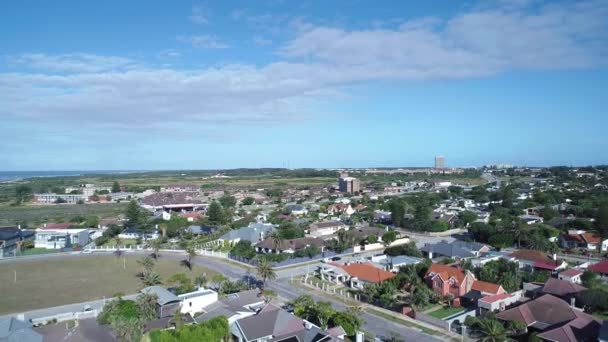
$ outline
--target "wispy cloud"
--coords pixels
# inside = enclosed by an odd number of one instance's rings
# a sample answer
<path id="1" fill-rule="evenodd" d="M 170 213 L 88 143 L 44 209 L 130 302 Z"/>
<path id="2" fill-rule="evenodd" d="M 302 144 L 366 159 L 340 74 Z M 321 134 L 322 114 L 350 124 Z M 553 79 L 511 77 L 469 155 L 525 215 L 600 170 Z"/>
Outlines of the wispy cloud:
<path id="1" fill-rule="evenodd" d="M 14 56 L 9 58 L 9 63 L 19 65 L 27 68 L 46 71 L 71 72 L 97 72 L 123 70 L 131 69 L 137 66 L 135 62 L 128 58 L 112 56 L 102 56 L 84 53 L 75 53 L 54 55 L 50 55 L 42 53 L 27 53 L 19 56 Z"/>
<path id="2" fill-rule="evenodd" d="M 195 5 L 197 6 L 193 6 L 192 11 L 189 17 L 190 21 L 196 24 L 208 24 L 209 22 L 209 8 L 205 5 Z"/>
<path id="3" fill-rule="evenodd" d="M 65 55 L 26 55 L 18 57 L 29 67 L 40 69 L 35 74 L 28 71 L 0 74 L 0 118 L 28 122 L 60 122 L 66 126 L 90 127 L 120 130 L 150 130 L 164 127 L 169 122 L 181 122 L 184 130 L 217 125 L 258 125 L 279 124 L 314 117 L 314 109 L 321 101 L 341 97 L 349 86 L 367 82 L 391 80 L 459 79 L 490 76 L 512 70 L 534 70 L 588 68 L 605 65 L 607 59 L 608 3 L 600 1 L 554 4 L 532 9 L 475 9 L 448 19 L 430 18 L 402 22 L 393 28 L 350 30 L 340 27 L 322 26 L 300 21 L 294 24 L 294 37 L 278 49 L 275 61 L 265 65 L 225 64 L 215 67 L 188 70 L 143 66 L 129 59 L 81 54 Z M 225 48 L 229 46 L 211 35 L 177 37 L 180 41 L 202 48 Z M 54 70 L 70 70 L 71 74 L 55 75 Z"/>
<path id="4" fill-rule="evenodd" d="M 262 47 L 263 46 L 267 46 L 272 44 L 272 40 L 264 38 L 264 37 L 256 35 L 256 36 L 253 37 L 253 41 L 254 45 Z"/>
<path id="5" fill-rule="evenodd" d="M 221 41 L 217 37 L 210 35 L 201 35 L 183 36 L 181 35 L 176 37 L 178 41 L 183 43 L 187 43 L 191 45 L 195 48 L 214 49 L 225 49 L 231 46 Z"/>

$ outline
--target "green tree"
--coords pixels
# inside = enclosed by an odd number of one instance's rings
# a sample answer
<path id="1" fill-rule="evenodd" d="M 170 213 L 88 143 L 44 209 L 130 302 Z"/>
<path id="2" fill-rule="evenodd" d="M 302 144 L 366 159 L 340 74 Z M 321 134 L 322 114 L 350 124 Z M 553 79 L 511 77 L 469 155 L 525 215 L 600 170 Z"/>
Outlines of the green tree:
<path id="1" fill-rule="evenodd" d="M 478 215 L 476 213 L 467 210 L 467 211 L 462 212 L 459 217 L 463 224 L 467 227 L 478 219 Z"/>
<path id="2" fill-rule="evenodd" d="M 329 302 L 317 302 L 314 306 L 315 315 L 322 329 L 327 329 L 329 321 L 334 315 L 335 311 Z"/>
<path id="3" fill-rule="evenodd" d="M 156 318 L 156 304 L 158 300 L 158 296 L 153 293 L 142 293 L 136 298 L 136 302 L 139 308 L 141 318 L 145 320 L 152 320 Z"/>
<path id="4" fill-rule="evenodd" d="M 152 271 L 153 268 L 155 264 L 155 260 L 152 258 L 147 256 L 137 260 L 138 264 L 142 266 L 142 276 L 144 276 Z"/>
<path id="5" fill-rule="evenodd" d="M 504 327 L 501 323 L 494 319 L 483 319 L 479 321 L 477 326 L 481 337 L 480 342 L 502 342 L 507 341 L 507 335 L 506 331 Z"/>
<path id="6" fill-rule="evenodd" d="M 112 193 L 116 193 L 121 192 L 121 188 L 119 183 L 117 182 L 119 181 L 114 181 L 111 189 Z"/>
<path id="7" fill-rule="evenodd" d="M 128 342 L 139 342 L 143 333 L 143 321 L 139 318 L 119 318 L 112 319 L 111 326 L 113 331 L 119 341 Z"/>
<path id="8" fill-rule="evenodd" d="M 383 241 L 386 245 L 390 245 L 392 243 L 397 239 L 397 235 L 395 231 L 388 231 L 382 235 L 382 239 Z"/>
<path id="9" fill-rule="evenodd" d="M 155 239 L 150 242 L 150 245 L 153 251 L 152 256 L 154 259 L 158 259 L 160 256 L 160 249 L 162 245 L 162 243 L 161 239 Z"/>
<path id="10" fill-rule="evenodd" d="M 601 285 L 601 281 L 598 274 L 592 271 L 586 270 L 581 276 L 582 285 L 589 289 L 595 288 L 600 286 Z"/>
<path id="11" fill-rule="evenodd" d="M 16 204 L 20 204 L 24 202 L 30 201 L 33 195 L 33 191 L 30 185 L 25 184 L 21 184 L 17 186 L 16 186 L 15 190 Z"/>
<path id="12" fill-rule="evenodd" d="M 265 287 L 267 279 L 268 280 L 272 280 L 276 279 L 276 274 L 272 266 L 268 261 L 264 259 L 257 263 L 257 275 L 262 278 L 263 283 L 263 287 Z"/>
<path id="13" fill-rule="evenodd" d="M 222 207 L 228 209 L 228 208 L 232 208 L 236 206 L 236 198 L 228 194 L 226 194 L 219 198 L 219 201 Z"/>
<path id="14" fill-rule="evenodd" d="M 276 231 L 271 234 L 273 249 L 278 252 L 284 240 L 281 236 L 277 231 Z"/>
<path id="15" fill-rule="evenodd" d="M 206 274 L 203 273 L 196 277 L 194 283 L 195 281 L 195 285 L 199 287 L 205 287 L 209 281 L 206 275 Z"/>
<path id="16" fill-rule="evenodd" d="M 154 272 L 148 272 L 142 276 L 142 283 L 146 286 L 152 286 L 157 285 L 162 283 L 162 281 L 160 275 Z"/>
<path id="17" fill-rule="evenodd" d="M 181 261 L 181 264 L 185 266 L 186 266 L 191 272 L 193 267 L 192 260 L 197 256 L 197 252 L 194 246 L 187 246 L 185 250 L 187 255 L 187 259 Z"/>
<path id="18" fill-rule="evenodd" d="M 176 288 L 175 289 L 178 294 L 188 293 L 194 291 L 194 286 L 190 278 L 184 273 L 177 273 L 168 278 L 168 283 Z"/>
<path id="19" fill-rule="evenodd" d="M 140 208 L 138 204 L 135 200 L 131 200 L 133 201 L 130 201 L 125 211 L 125 215 L 127 219 L 127 226 L 141 226 L 142 222 L 142 218 L 143 216 Z"/>
<path id="20" fill-rule="evenodd" d="M 220 224 L 224 223 L 224 213 L 222 207 L 218 202 L 214 201 L 213 200 L 209 206 L 207 214 L 209 221 L 212 224 Z"/>
<path id="21" fill-rule="evenodd" d="M 242 204 L 248 206 L 248 205 L 252 205 L 255 201 L 256 200 L 252 197 L 247 197 L 242 200 Z"/>

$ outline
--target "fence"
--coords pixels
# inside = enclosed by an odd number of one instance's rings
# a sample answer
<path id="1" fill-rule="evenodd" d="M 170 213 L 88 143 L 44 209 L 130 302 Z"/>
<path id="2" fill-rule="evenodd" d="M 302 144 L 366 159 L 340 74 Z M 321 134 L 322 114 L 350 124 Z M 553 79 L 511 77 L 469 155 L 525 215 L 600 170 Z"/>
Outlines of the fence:
<path id="1" fill-rule="evenodd" d="M 324 259 L 353 253 L 353 248 L 345 249 L 341 254 L 331 251 L 326 251 L 322 253 L 312 257 L 295 257 L 291 258 L 278 262 L 271 262 L 272 267 L 279 268 L 302 263 L 306 263 L 323 260 Z M 258 259 L 250 259 L 237 256 L 232 254 L 228 254 L 228 258 L 244 263 L 254 266 L 257 266 Z"/>
<path id="2" fill-rule="evenodd" d="M 90 310 L 92 311 L 78 312 L 71 312 L 54 315 L 36 318 L 31 320 L 31 323 L 35 326 L 44 325 L 53 322 L 62 322 L 81 319 L 94 318 L 99 314 L 99 310 Z"/>

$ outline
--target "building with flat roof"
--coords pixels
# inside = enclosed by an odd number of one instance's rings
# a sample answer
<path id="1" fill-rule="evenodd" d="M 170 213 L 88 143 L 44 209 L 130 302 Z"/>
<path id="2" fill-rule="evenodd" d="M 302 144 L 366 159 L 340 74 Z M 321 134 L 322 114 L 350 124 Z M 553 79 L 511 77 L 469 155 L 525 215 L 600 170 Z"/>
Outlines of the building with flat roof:
<path id="1" fill-rule="evenodd" d="M 57 249 L 69 248 L 75 245 L 84 246 L 90 242 L 90 231 L 87 229 L 36 229 L 36 233 L 34 243 L 36 248 Z"/>
<path id="2" fill-rule="evenodd" d="M 441 155 L 437 155 L 436 157 L 435 155 L 435 169 L 445 169 L 445 157 Z"/>
<path id="3" fill-rule="evenodd" d="M 349 193 L 356 193 L 360 191 L 360 186 L 359 179 L 352 177 L 347 177 L 341 177 L 339 180 L 339 188 L 340 192 Z"/>
<path id="4" fill-rule="evenodd" d="M 88 196 L 81 194 L 63 194 L 47 193 L 42 194 L 34 194 L 34 202 L 40 203 L 51 204 L 61 202 L 74 204 L 80 201 L 88 201 Z"/>

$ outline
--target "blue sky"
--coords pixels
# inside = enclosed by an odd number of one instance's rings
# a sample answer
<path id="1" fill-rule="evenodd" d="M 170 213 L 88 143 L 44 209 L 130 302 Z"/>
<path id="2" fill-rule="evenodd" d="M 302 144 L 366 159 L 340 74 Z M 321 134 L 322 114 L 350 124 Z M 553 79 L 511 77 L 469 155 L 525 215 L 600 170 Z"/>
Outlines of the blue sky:
<path id="1" fill-rule="evenodd" d="M 2 170 L 197 169 L 201 168 L 431 166 L 435 154 L 445 155 L 449 166 L 469 166 L 496 163 L 527 165 L 583 165 L 608 163 L 608 114 L 608 2 L 600 0 L 572 1 L 497 0 L 493 1 L 301 1 L 247 1 L 17 1 L 0 3 L 0 122 Z"/>

